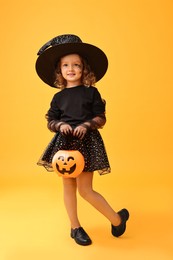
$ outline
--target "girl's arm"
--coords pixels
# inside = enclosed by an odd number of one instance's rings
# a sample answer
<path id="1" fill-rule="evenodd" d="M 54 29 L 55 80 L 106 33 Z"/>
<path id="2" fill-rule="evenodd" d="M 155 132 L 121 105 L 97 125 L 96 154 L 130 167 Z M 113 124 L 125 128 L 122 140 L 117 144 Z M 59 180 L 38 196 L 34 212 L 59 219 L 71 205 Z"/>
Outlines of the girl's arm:
<path id="1" fill-rule="evenodd" d="M 47 121 L 48 119 L 47 125 L 48 129 L 53 132 L 55 132 L 59 131 L 61 125 L 65 124 L 65 123 L 59 120 L 51 120 L 50 122 L 48 118 Z"/>
<path id="2" fill-rule="evenodd" d="M 89 130 L 90 129 L 92 130 L 101 128 L 105 125 L 106 121 L 106 119 L 105 114 L 101 114 L 97 116 L 96 116 L 91 120 L 84 122 L 85 123 L 81 124 Z"/>
<path id="3" fill-rule="evenodd" d="M 106 101 L 105 100 L 101 98 L 101 96 L 99 92 L 95 87 L 94 89 L 95 91 L 93 97 L 92 112 L 93 110 L 93 118 L 90 120 L 86 122 L 84 122 L 84 126 L 89 127 L 87 128 L 93 130 L 96 129 L 101 128 L 105 125 L 106 121 L 105 110 L 106 105 Z"/>
<path id="4" fill-rule="evenodd" d="M 48 123 L 47 125 L 49 130 L 53 132 L 58 132 L 59 130 L 62 134 L 67 135 L 71 133 L 72 133 L 73 130 L 71 126 L 68 124 L 64 122 L 57 120 L 53 120 L 49 122 Z"/>
<path id="5" fill-rule="evenodd" d="M 106 123 L 106 119 L 105 114 L 101 114 L 97 116 L 96 116 L 91 120 L 85 122 L 81 124 L 74 129 L 73 135 L 79 137 L 77 138 L 83 139 L 83 138 L 87 132 L 88 130 L 92 130 L 100 128 L 102 128 L 105 123 Z"/>
<path id="6" fill-rule="evenodd" d="M 49 130 L 53 132 L 57 132 L 61 130 L 64 134 L 68 134 L 67 133 L 72 131 L 72 130 L 71 126 L 61 120 L 61 111 L 58 107 L 57 103 L 56 102 L 56 94 L 52 99 L 50 108 L 45 116 L 47 120 L 47 126 Z"/>

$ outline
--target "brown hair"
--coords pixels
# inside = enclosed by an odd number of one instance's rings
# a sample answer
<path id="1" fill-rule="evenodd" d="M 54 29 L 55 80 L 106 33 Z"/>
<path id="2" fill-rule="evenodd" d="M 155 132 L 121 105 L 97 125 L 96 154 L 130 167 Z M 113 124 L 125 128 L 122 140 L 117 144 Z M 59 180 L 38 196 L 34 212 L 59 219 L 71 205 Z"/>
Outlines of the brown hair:
<path id="1" fill-rule="evenodd" d="M 91 69 L 89 65 L 85 59 L 80 56 L 83 66 L 82 76 L 81 80 L 82 84 L 89 87 L 90 85 L 94 86 L 96 82 L 96 78 L 94 73 Z M 61 73 L 60 65 L 60 61 L 58 61 L 57 66 L 55 72 L 55 80 L 54 84 L 57 88 L 61 89 L 61 90 L 65 88 L 67 84 L 66 80 L 64 79 Z"/>

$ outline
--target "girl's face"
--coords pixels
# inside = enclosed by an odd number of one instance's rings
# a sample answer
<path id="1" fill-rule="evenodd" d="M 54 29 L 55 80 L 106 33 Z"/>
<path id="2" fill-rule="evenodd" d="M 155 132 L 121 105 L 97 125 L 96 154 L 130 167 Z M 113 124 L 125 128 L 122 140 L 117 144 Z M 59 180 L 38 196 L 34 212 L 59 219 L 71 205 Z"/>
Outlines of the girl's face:
<path id="1" fill-rule="evenodd" d="M 81 84 L 81 79 L 82 75 L 83 67 L 82 61 L 79 55 L 77 54 L 69 54 L 71 55 L 67 55 L 61 58 L 60 63 L 60 67 L 63 78 L 67 81 L 67 86 L 65 87 L 72 87 L 77 86 Z"/>

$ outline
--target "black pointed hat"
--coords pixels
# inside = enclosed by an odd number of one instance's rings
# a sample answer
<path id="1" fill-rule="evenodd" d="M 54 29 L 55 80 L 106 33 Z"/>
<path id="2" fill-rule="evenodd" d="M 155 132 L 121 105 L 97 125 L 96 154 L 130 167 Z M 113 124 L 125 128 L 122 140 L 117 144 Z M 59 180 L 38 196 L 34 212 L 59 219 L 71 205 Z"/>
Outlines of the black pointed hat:
<path id="1" fill-rule="evenodd" d="M 87 43 L 83 43 L 79 37 L 75 35 L 69 34 L 65 34 L 56 37 L 51 40 L 42 46 L 38 52 L 38 57 L 36 63 L 36 70 L 38 75 L 44 82 L 52 87 L 55 87 L 54 83 L 55 81 L 55 72 L 56 66 L 61 57 L 70 54 L 78 54 L 86 60 L 90 66 L 92 71 L 94 72 L 96 77 L 96 81 L 99 81 L 103 77 L 107 70 L 108 65 L 108 61 L 106 55 L 102 50 L 95 46 Z"/>

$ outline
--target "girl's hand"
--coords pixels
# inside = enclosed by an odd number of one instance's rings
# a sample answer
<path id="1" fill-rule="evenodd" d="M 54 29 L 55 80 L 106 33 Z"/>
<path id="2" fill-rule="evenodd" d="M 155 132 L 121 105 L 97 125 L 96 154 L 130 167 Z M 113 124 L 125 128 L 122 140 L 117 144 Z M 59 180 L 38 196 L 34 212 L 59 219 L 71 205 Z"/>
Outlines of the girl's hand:
<path id="1" fill-rule="evenodd" d="M 76 127 L 73 132 L 73 136 L 75 136 L 79 138 L 79 139 L 83 139 L 85 135 L 87 132 L 87 128 L 85 126 L 81 125 L 80 125 Z"/>
<path id="2" fill-rule="evenodd" d="M 62 123 L 64 124 L 60 125 L 59 131 L 64 135 L 67 135 L 72 134 L 73 130 L 71 126 L 68 124 Z"/>

